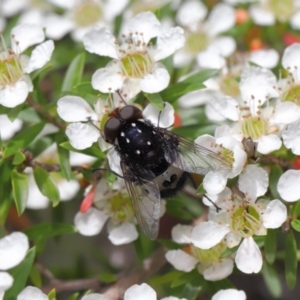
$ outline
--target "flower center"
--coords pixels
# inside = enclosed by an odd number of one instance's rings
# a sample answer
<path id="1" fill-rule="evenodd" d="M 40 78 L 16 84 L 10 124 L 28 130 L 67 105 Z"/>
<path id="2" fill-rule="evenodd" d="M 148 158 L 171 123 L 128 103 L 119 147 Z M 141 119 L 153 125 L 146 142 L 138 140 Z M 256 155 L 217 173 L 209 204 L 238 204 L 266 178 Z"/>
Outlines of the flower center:
<path id="1" fill-rule="evenodd" d="M 225 242 L 223 241 L 222 241 L 215 246 L 209 249 L 201 249 L 194 246 L 191 246 L 191 254 L 202 263 L 211 263 L 216 262 L 220 260 L 220 255 L 225 251 L 227 247 Z"/>
<path id="2" fill-rule="evenodd" d="M 249 204 L 245 206 L 238 206 L 232 211 L 231 218 L 229 224 L 233 232 L 244 238 L 246 238 L 254 235 L 256 231 L 260 228 L 261 222 L 261 217 L 259 209 L 257 208 L 255 204 Z"/>
<path id="3" fill-rule="evenodd" d="M 134 52 L 126 54 L 121 60 L 123 75 L 127 77 L 138 78 L 142 78 L 146 75 L 152 72 L 154 67 L 154 63 L 152 58 L 149 54 L 147 50 L 145 49 L 146 50 Z"/>
<path id="4" fill-rule="evenodd" d="M 98 22 L 102 18 L 103 14 L 101 8 L 97 3 L 92 0 L 89 0 L 85 1 L 76 7 L 74 13 L 74 19 L 76 24 L 80 27 L 87 27 L 92 25 Z"/>
<path id="5" fill-rule="evenodd" d="M 300 106 L 300 85 L 292 85 L 283 95 L 283 100 L 285 101 L 289 101 L 293 102 L 298 105 Z"/>
<path id="6" fill-rule="evenodd" d="M 226 95 L 232 96 L 234 98 L 238 97 L 240 94 L 239 86 L 239 82 L 237 80 L 237 76 L 234 74 L 227 74 L 227 75 L 223 77 L 220 83 L 220 88 L 222 92 Z"/>
<path id="7" fill-rule="evenodd" d="M 113 197 L 109 199 L 108 208 L 109 213 L 114 221 L 117 222 L 123 222 L 131 220 L 134 216 L 134 213 L 130 198 L 129 198 L 127 194 L 122 194 L 121 192 L 117 192 Z"/>
<path id="8" fill-rule="evenodd" d="M 20 56 L 12 51 L 12 50 L 7 48 L 5 41 L 2 35 L 0 33 L 0 87 L 6 85 L 12 85 L 18 81 L 22 76 L 23 74 Z"/>
<path id="9" fill-rule="evenodd" d="M 186 44 L 188 49 L 190 53 L 195 54 L 196 54 L 201 51 L 205 50 L 208 46 L 209 42 L 207 35 L 203 32 L 200 31 L 200 32 L 189 33 L 186 39 Z"/>
<path id="10" fill-rule="evenodd" d="M 284 22 L 288 21 L 290 17 L 294 14 L 296 8 L 295 8 L 294 4 L 294 0 L 283 0 L 285 1 L 279 0 L 269 0 L 269 7 L 275 16 L 280 22 Z"/>
<path id="11" fill-rule="evenodd" d="M 246 117 L 242 122 L 242 131 L 243 135 L 247 137 L 251 137 L 253 139 L 257 139 L 264 135 L 268 133 L 268 122 L 265 120 L 259 117 L 255 116 L 249 116 L 251 117 Z"/>

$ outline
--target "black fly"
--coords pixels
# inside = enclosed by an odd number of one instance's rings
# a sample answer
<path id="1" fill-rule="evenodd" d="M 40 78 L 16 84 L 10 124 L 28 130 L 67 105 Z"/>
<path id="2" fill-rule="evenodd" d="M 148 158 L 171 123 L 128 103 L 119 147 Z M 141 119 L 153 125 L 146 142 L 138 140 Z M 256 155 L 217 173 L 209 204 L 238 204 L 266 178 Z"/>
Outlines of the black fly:
<path id="1" fill-rule="evenodd" d="M 131 105 L 127 105 L 123 107 L 114 109 L 108 116 L 108 120 L 105 122 L 103 136 L 108 143 L 113 144 L 120 157 L 120 163 L 127 190 L 131 198 L 137 220 L 143 232 L 149 238 L 154 240 L 157 236 L 159 227 L 160 211 L 160 199 L 174 196 L 184 185 L 189 177 L 189 173 L 205 174 L 209 172 L 224 169 L 228 170 L 232 167 L 222 157 L 211 151 L 184 138 L 168 131 L 165 129 L 154 126 L 151 122 L 144 117 L 141 110 L 135 106 Z"/>

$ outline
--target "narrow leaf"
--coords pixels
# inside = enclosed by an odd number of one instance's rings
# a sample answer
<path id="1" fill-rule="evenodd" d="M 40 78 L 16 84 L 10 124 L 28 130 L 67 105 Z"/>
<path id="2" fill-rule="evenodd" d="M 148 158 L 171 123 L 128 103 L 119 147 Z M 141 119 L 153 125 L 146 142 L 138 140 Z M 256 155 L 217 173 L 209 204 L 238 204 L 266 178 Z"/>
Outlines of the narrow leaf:
<path id="1" fill-rule="evenodd" d="M 24 260 L 17 266 L 12 269 L 9 270 L 9 272 L 12 276 L 14 279 L 13 286 L 8 290 L 5 293 L 3 300 L 15 300 L 17 299 L 17 295 L 24 289 L 26 282 L 31 270 L 34 261 L 35 255 L 35 249 L 33 246 L 28 252 Z"/>
<path id="2" fill-rule="evenodd" d="M 299 232 L 300 232 L 300 220 L 296 219 L 298 220 L 293 220 L 291 223 L 291 225 L 293 228 L 295 230 Z"/>
<path id="3" fill-rule="evenodd" d="M 148 99 L 151 104 L 159 110 L 162 111 L 164 107 L 164 102 L 162 98 L 159 93 L 150 94 L 146 93 L 144 93 L 145 97 Z"/>
<path id="4" fill-rule="evenodd" d="M 275 229 L 268 229 L 266 237 L 264 246 L 266 259 L 269 264 L 271 264 L 274 262 L 276 255 L 277 237 L 277 230 Z"/>
<path id="5" fill-rule="evenodd" d="M 280 280 L 278 274 L 273 266 L 271 266 L 267 263 L 266 262 L 263 266 L 262 270 L 262 274 L 266 285 L 271 295 L 275 298 L 281 298 L 282 294 L 282 288 Z"/>
<path id="6" fill-rule="evenodd" d="M 57 290 L 53 289 L 48 293 L 48 299 L 51 300 L 57 300 L 56 295 L 56 291 Z"/>
<path id="7" fill-rule="evenodd" d="M 56 136 L 57 150 L 58 152 L 60 165 L 63 176 L 68 180 L 70 180 L 71 176 L 71 175 L 70 154 L 68 150 L 60 146 L 60 143 L 64 141 L 65 140 L 64 136 L 65 138 L 64 134 L 59 134 Z"/>
<path id="8" fill-rule="evenodd" d="M 18 165 L 22 164 L 25 160 L 26 158 L 23 152 L 19 150 L 15 153 L 12 164 L 14 165 Z"/>
<path id="9" fill-rule="evenodd" d="M 294 207 L 293 214 L 293 218 L 296 219 L 300 216 L 300 201 L 297 201 L 297 202 Z"/>
<path id="10" fill-rule="evenodd" d="M 11 109 L 8 114 L 8 117 L 12 123 L 18 116 L 19 114 L 23 109 L 24 107 L 24 102 L 23 104 L 21 104 Z"/>
<path id="11" fill-rule="evenodd" d="M 280 177 L 283 173 L 283 172 L 282 168 L 278 165 L 273 165 L 271 171 L 270 170 L 269 181 L 269 185 L 271 193 L 273 197 L 273 199 L 281 199 L 281 197 L 277 190 L 277 187 L 278 181 Z"/>
<path id="12" fill-rule="evenodd" d="M 48 172 L 42 168 L 38 166 L 37 165 L 34 169 L 34 177 L 37 185 L 42 194 L 48 198 L 49 198 L 53 205 L 54 206 L 58 205 L 60 200 L 60 197 L 58 189 L 55 183 Z"/>
<path id="13" fill-rule="evenodd" d="M 42 279 L 41 274 L 37 266 L 35 265 L 33 265 L 31 270 L 30 273 L 30 278 L 32 282 L 33 282 L 35 286 L 40 287 L 42 286 Z"/>
<path id="14" fill-rule="evenodd" d="M 77 293 L 72 294 L 67 300 L 77 300 L 80 294 L 81 293 L 75 292 Z"/>
<path id="15" fill-rule="evenodd" d="M 18 215 L 21 215 L 24 211 L 26 207 L 27 199 L 28 201 L 29 187 L 28 178 L 27 174 L 23 173 L 19 173 L 15 168 L 11 173 L 12 188 L 14 200 L 17 208 Z"/>
<path id="16" fill-rule="evenodd" d="M 72 225 L 59 223 L 43 223 L 41 224 L 35 225 L 29 228 L 24 230 L 24 232 L 28 237 L 31 240 L 35 240 L 53 237 L 67 234 L 71 234 L 77 232 L 77 228 Z"/>
<path id="17" fill-rule="evenodd" d="M 80 83 L 82 79 L 82 77 L 85 61 L 85 53 L 80 53 L 74 58 L 69 67 L 67 70 L 62 86 L 62 92 L 71 91 L 73 87 L 74 87 Z"/>
<path id="18" fill-rule="evenodd" d="M 285 244 L 285 276 L 287 284 L 290 289 L 294 288 L 297 281 L 297 247 L 293 232 L 292 231 L 287 234 Z"/>
<path id="19" fill-rule="evenodd" d="M 4 158 L 6 158 L 10 156 L 15 154 L 20 148 L 24 148 L 28 146 L 36 137 L 44 127 L 45 123 L 41 122 L 41 123 L 36 124 L 23 130 L 12 139 L 9 141 L 5 149 L 4 154 Z"/>

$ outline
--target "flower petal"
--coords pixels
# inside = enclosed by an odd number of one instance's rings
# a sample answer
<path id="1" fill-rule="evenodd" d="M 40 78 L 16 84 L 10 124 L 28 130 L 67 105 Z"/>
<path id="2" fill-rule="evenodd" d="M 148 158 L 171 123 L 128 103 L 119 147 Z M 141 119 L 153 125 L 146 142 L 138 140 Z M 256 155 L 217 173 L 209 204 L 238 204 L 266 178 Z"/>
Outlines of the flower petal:
<path id="1" fill-rule="evenodd" d="M 231 37 L 227 36 L 221 36 L 223 37 L 219 37 L 214 40 L 209 47 L 209 51 L 211 48 L 212 50 L 217 52 L 223 57 L 227 57 L 233 54 L 236 49 L 236 44 L 235 40 Z"/>
<path id="2" fill-rule="evenodd" d="M 9 119 L 7 115 L 1 114 L 0 117 L 0 136 L 2 141 L 4 141 L 10 139 L 15 133 L 19 131 L 22 127 L 23 122 L 19 119 L 15 119 L 12 123 Z"/>
<path id="3" fill-rule="evenodd" d="M 278 228 L 286 221 L 287 217 L 287 209 L 285 205 L 279 200 L 275 199 L 270 202 L 267 206 L 266 210 L 264 212 L 263 216 L 263 221 L 264 227 L 269 228 Z"/>
<path id="4" fill-rule="evenodd" d="M 168 85 L 170 80 L 170 76 L 168 72 L 165 68 L 162 67 L 158 67 L 160 68 L 156 68 L 151 74 L 146 74 L 142 80 L 141 78 L 140 85 L 141 90 L 147 93 L 156 93 L 161 91 L 165 89 Z"/>
<path id="5" fill-rule="evenodd" d="M 131 223 L 122 223 L 121 225 L 116 227 L 109 231 L 108 239 L 115 245 L 120 245 L 127 244 L 132 242 L 138 238 L 138 233 L 135 225 Z"/>
<path id="6" fill-rule="evenodd" d="M 45 37 L 44 34 L 43 28 L 41 26 L 33 24 L 21 24 L 14 27 L 11 32 L 11 36 L 12 40 L 11 43 L 12 49 L 15 53 L 19 53 L 24 51 L 25 50 L 29 47 L 39 43 L 43 42 Z"/>
<path id="7" fill-rule="evenodd" d="M 70 140 L 70 144 L 75 148 L 79 150 L 85 149 L 91 146 L 92 146 L 93 143 L 97 141 L 100 136 L 100 131 L 95 128 L 91 125 L 78 122 L 76 123 L 69 124 L 66 130 L 66 134 Z"/>
<path id="8" fill-rule="evenodd" d="M 265 26 L 273 25 L 274 24 L 276 20 L 274 15 L 273 15 L 271 11 L 269 11 L 258 5 L 254 5 L 250 7 L 249 12 L 255 24 Z"/>
<path id="9" fill-rule="evenodd" d="M 5 236 L 4 238 L 0 239 L 0 269 L 2 270 L 6 270 L 12 268 L 16 266 L 24 259 L 29 248 L 29 243 L 28 239 L 26 235 L 20 232 L 14 232 L 9 235 Z"/>
<path id="10" fill-rule="evenodd" d="M 213 281 L 217 281 L 225 278 L 232 274 L 233 269 L 234 265 L 234 261 L 231 259 L 226 259 L 219 262 L 215 262 L 211 264 L 208 268 L 204 270 L 203 275 L 206 280 Z"/>
<path id="11" fill-rule="evenodd" d="M 210 105 L 220 114 L 226 118 L 230 120 L 235 121 L 239 120 L 239 109 L 237 101 L 233 98 L 229 96 L 225 96 L 223 97 L 213 97 L 210 102 Z"/>
<path id="12" fill-rule="evenodd" d="M 51 56 L 54 49 L 54 43 L 51 39 L 39 45 L 33 50 L 28 63 L 24 71 L 27 73 L 31 73 L 31 72 L 41 68 L 51 59 Z"/>
<path id="13" fill-rule="evenodd" d="M 217 194 L 223 191 L 226 186 L 227 180 L 227 176 L 221 172 L 217 172 L 211 171 L 210 172 L 206 174 L 203 180 L 203 186 L 207 193 L 212 194 Z"/>
<path id="14" fill-rule="evenodd" d="M 14 280 L 12 276 L 9 273 L 5 272 L 1 272 L 0 270 L 0 292 L 8 290 L 13 284 Z M 1 298 L 1 294 L 0 293 L 0 298 Z"/>
<path id="15" fill-rule="evenodd" d="M 101 231 L 109 216 L 104 213 L 104 212 L 92 207 L 86 212 L 84 213 L 79 212 L 75 215 L 74 222 L 74 223 L 80 234 L 87 236 L 91 236 L 96 235 Z"/>
<path id="16" fill-rule="evenodd" d="M 252 237 L 251 237 L 244 239 L 240 246 L 239 247 L 236 254 L 235 261 L 238 269 L 247 274 L 253 273 L 257 273 L 261 270 L 263 262 L 261 252 L 259 248 L 255 242 L 254 241 Z"/>
<path id="17" fill-rule="evenodd" d="M 127 289 L 124 294 L 124 300 L 138 300 L 136 299 L 143 300 L 157 300 L 156 292 L 147 284 L 146 283 L 142 283 L 141 285 L 136 284 Z"/>
<path id="18" fill-rule="evenodd" d="M 259 49 L 261 50 L 252 51 L 250 54 L 249 61 L 250 61 L 261 67 L 271 69 L 277 66 L 279 60 L 279 56 L 278 52 L 274 49 Z"/>
<path id="19" fill-rule="evenodd" d="M 268 176 L 267 172 L 264 169 L 259 167 L 255 165 L 247 165 L 247 166 L 243 171 L 239 177 L 238 183 L 239 187 L 240 190 L 245 193 L 246 197 L 250 197 L 254 202 L 257 198 L 257 197 L 261 196 L 265 194 L 268 188 L 268 182 L 269 184 Z"/>
<path id="20" fill-rule="evenodd" d="M 244 291 L 240 291 L 233 289 L 227 289 L 225 290 L 221 290 L 217 292 L 217 293 L 213 295 L 212 300 L 223 300 L 227 299 L 234 300 L 246 300 L 246 295 Z"/>
<path id="21" fill-rule="evenodd" d="M 213 48 L 208 48 L 208 49 L 199 53 L 196 58 L 198 63 L 199 67 L 204 68 L 209 68 L 220 69 L 225 67 L 226 66 L 226 62 L 224 57 L 217 51 Z"/>
<path id="22" fill-rule="evenodd" d="M 293 74 L 294 79 L 298 82 L 300 77 L 300 66 L 299 59 L 300 43 L 295 43 L 285 49 L 283 55 L 282 59 L 282 63 L 283 67 Z"/>
<path id="23" fill-rule="evenodd" d="M 29 90 L 27 83 L 22 80 L 17 82 L 13 85 L 7 85 L 2 89 L 0 91 L 0 104 L 6 107 L 12 108 L 24 102 L 28 96 Z"/>
<path id="24" fill-rule="evenodd" d="M 109 30 L 104 27 L 99 28 L 95 27 L 94 28 L 87 32 L 83 37 L 83 43 L 85 48 L 88 52 L 97 54 L 101 56 L 106 56 L 117 59 L 118 57 L 117 49 L 116 44 L 116 39 Z"/>
<path id="25" fill-rule="evenodd" d="M 158 36 L 157 40 L 157 44 L 154 56 L 155 61 L 157 61 L 165 58 L 171 55 L 177 50 L 183 47 L 185 42 L 184 31 L 181 27 L 177 26 L 177 27 L 170 28 L 169 30 Z"/>
<path id="26" fill-rule="evenodd" d="M 60 98 L 57 103 L 57 111 L 59 115 L 63 120 L 67 122 L 71 122 L 86 121 L 90 119 L 93 120 L 98 120 L 98 119 L 97 115 L 89 105 L 83 98 L 76 96 L 65 96 L 61 98 Z"/>
<path id="27" fill-rule="evenodd" d="M 282 143 L 281 139 L 276 135 L 274 134 L 271 134 L 263 136 L 258 140 L 257 150 L 258 152 L 263 154 L 267 154 L 273 151 L 277 150 L 281 147 Z"/>
<path id="28" fill-rule="evenodd" d="M 300 120 L 289 125 L 282 133 L 282 137 L 284 144 L 287 148 L 291 149 L 294 154 L 299 155 L 300 155 Z"/>
<path id="29" fill-rule="evenodd" d="M 107 158 L 109 162 L 109 166 L 111 170 L 115 172 L 116 174 L 120 174 L 122 177 L 123 173 L 120 164 L 120 157 L 118 153 L 115 149 L 116 148 L 112 148 L 108 151 L 107 156 Z"/>
<path id="30" fill-rule="evenodd" d="M 275 107 L 275 111 L 274 113 L 269 120 L 270 124 L 289 124 L 298 120 L 299 120 L 300 116 L 300 107 L 296 104 L 292 102 L 288 101 L 286 102 L 282 102 L 278 103 Z"/>
<path id="31" fill-rule="evenodd" d="M 194 269 L 198 261 L 197 259 L 183 251 L 184 250 L 178 249 L 180 250 L 169 250 L 165 255 L 167 261 L 174 266 L 174 268 L 180 271 L 189 272 Z"/>
<path id="32" fill-rule="evenodd" d="M 128 26 L 127 27 L 128 33 L 138 33 L 138 39 L 140 39 L 147 44 L 150 40 L 152 38 L 158 36 L 161 30 L 161 25 L 159 21 L 153 13 L 148 11 L 149 12 L 143 12 L 138 14 L 128 22 Z"/>
<path id="33" fill-rule="evenodd" d="M 277 189 L 280 195 L 285 201 L 292 202 L 296 201 L 300 199 L 300 171 L 298 170 L 289 170 L 282 174 L 278 182 Z"/>
<path id="34" fill-rule="evenodd" d="M 92 79 L 92 85 L 94 89 L 98 90 L 103 93 L 111 93 L 121 88 L 124 80 L 124 77 L 117 72 L 113 66 L 109 67 L 99 69 L 93 74 Z"/>
<path id="35" fill-rule="evenodd" d="M 227 226 L 221 225 L 218 224 L 212 221 L 207 221 L 209 222 L 203 222 L 194 227 L 191 237 L 191 241 L 195 246 L 200 248 L 203 249 L 208 249 L 214 246 L 219 243 L 230 230 Z"/>
<path id="36" fill-rule="evenodd" d="M 32 286 L 28 286 L 24 289 L 23 289 L 21 293 L 17 296 L 17 300 L 48 300 L 48 296 L 45 294 L 38 288 Z"/>
<path id="37" fill-rule="evenodd" d="M 174 121 L 175 118 L 174 113 L 175 112 L 173 106 L 167 102 L 164 102 L 165 105 L 162 111 L 159 111 L 156 107 L 149 103 L 143 111 L 143 114 L 147 120 L 151 121 L 156 127 L 157 125 L 162 128 L 167 128 L 173 125 Z M 159 125 L 158 122 L 158 117 L 159 119 Z"/>
<path id="38" fill-rule="evenodd" d="M 189 225 L 184 225 L 178 224 L 173 227 L 171 232 L 172 238 L 176 243 L 181 244 L 189 244 L 190 242 L 191 235 L 193 228 L 193 227 Z"/>
<path id="39" fill-rule="evenodd" d="M 295 13 L 290 19 L 290 24 L 293 29 L 298 30 L 300 29 L 300 11 L 298 10 L 299 11 Z"/>
<path id="40" fill-rule="evenodd" d="M 73 21 L 64 15 L 50 14 L 46 16 L 44 20 L 44 24 L 46 29 L 46 36 L 51 39 L 55 40 L 59 40 L 61 39 L 75 27 L 75 25 Z"/>

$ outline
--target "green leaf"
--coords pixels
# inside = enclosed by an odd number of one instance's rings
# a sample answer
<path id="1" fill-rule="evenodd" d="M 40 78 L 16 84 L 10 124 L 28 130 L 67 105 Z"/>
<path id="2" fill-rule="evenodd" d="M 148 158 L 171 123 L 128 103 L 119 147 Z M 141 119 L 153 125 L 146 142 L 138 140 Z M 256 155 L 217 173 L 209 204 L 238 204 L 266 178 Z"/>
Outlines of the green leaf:
<path id="1" fill-rule="evenodd" d="M 228 248 L 221 254 L 220 258 L 225 258 L 230 256 L 236 252 L 239 246 L 240 245 L 233 247 L 232 248 Z"/>
<path id="2" fill-rule="evenodd" d="M 14 200 L 17 208 L 18 215 L 21 215 L 24 211 L 26 207 L 27 199 L 28 201 L 29 188 L 28 175 L 24 173 L 20 173 L 15 169 L 13 169 L 11 173 L 12 188 Z"/>
<path id="3" fill-rule="evenodd" d="M 293 214 L 293 218 L 296 219 L 300 216 L 300 201 L 297 201 L 297 202 L 294 207 Z"/>
<path id="4" fill-rule="evenodd" d="M 75 292 L 77 293 L 72 294 L 67 300 L 77 300 L 80 294 L 81 293 Z"/>
<path id="5" fill-rule="evenodd" d="M 20 148 L 25 148 L 33 141 L 43 128 L 45 124 L 45 123 L 41 122 L 41 123 L 36 124 L 29 127 L 23 130 L 12 139 L 9 141 L 5 149 L 4 154 L 4 158 L 6 158 L 10 156 L 15 154 Z"/>
<path id="6" fill-rule="evenodd" d="M 89 155 L 99 158 L 105 158 L 105 155 L 101 151 L 97 143 L 95 143 L 90 147 L 86 149 L 82 150 L 79 150 L 71 146 L 69 142 L 64 142 L 60 144 L 60 146 L 68 150 L 72 151 Z"/>
<path id="7" fill-rule="evenodd" d="M 59 204 L 60 198 L 59 192 L 57 187 L 55 183 L 48 172 L 42 168 L 38 166 L 37 166 L 35 167 L 34 168 L 34 175 L 35 181 L 38 187 L 42 194 L 48 198 L 49 198 L 52 203 L 53 207 Z"/>
<path id="8" fill-rule="evenodd" d="M 265 238 L 264 251 L 265 249 L 265 256 L 268 263 L 271 264 L 274 262 L 276 255 L 277 237 L 277 230 L 275 229 L 268 229 L 267 232 L 267 234 Z"/>
<path id="9" fill-rule="evenodd" d="M 82 79 L 82 77 L 85 61 L 85 54 L 84 52 L 79 54 L 74 58 L 69 67 L 67 70 L 62 86 L 62 92 L 64 92 L 71 91 L 73 87 L 74 87 L 80 83 Z"/>
<path id="10" fill-rule="evenodd" d="M 202 286 L 198 284 L 194 283 L 187 283 L 184 288 L 182 292 L 182 293 L 181 297 L 187 299 L 191 300 L 195 300 L 199 297 L 198 296 L 202 289 Z"/>
<path id="11" fill-rule="evenodd" d="M 292 220 L 291 225 L 293 228 L 295 230 L 299 232 L 300 232 L 300 220 L 296 219 L 298 220 Z"/>
<path id="12" fill-rule="evenodd" d="M 272 266 L 267 263 L 266 262 L 263 266 L 262 270 L 262 274 L 266 285 L 271 295 L 275 298 L 281 298 L 282 294 L 282 289 L 281 282 L 279 278 L 278 274 L 273 266 Z"/>
<path id="13" fill-rule="evenodd" d="M 8 117 L 12 123 L 17 117 L 18 117 L 20 112 L 22 111 L 24 107 L 24 103 L 22 104 L 21 104 L 11 109 L 8 114 Z"/>
<path id="14" fill-rule="evenodd" d="M 196 193 L 197 194 L 201 195 L 205 195 L 206 194 L 206 190 L 205 190 L 202 182 L 198 187 Z"/>
<path id="15" fill-rule="evenodd" d="M 38 287 L 41 287 L 42 285 L 42 279 L 41 274 L 39 270 L 36 265 L 33 265 L 31 270 L 30 273 L 30 278 L 34 285 Z"/>
<path id="16" fill-rule="evenodd" d="M 56 291 L 57 290 L 53 289 L 48 293 L 48 299 L 51 300 L 57 300 L 56 295 Z"/>
<path id="17" fill-rule="evenodd" d="M 151 104 L 159 110 L 162 111 L 164 107 L 164 102 L 160 94 L 158 93 L 151 94 L 145 93 L 144 92 L 144 96 L 148 99 Z"/>
<path id="18" fill-rule="evenodd" d="M 22 164 L 25 160 L 26 158 L 23 152 L 19 150 L 15 153 L 12 163 L 14 165 L 18 165 Z"/>
<path id="19" fill-rule="evenodd" d="M 101 273 L 99 276 L 99 281 L 105 283 L 111 283 L 117 281 L 117 277 L 114 274 L 110 273 Z"/>
<path id="20" fill-rule="evenodd" d="M 17 299 L 17 295 L 24 289 L 26 282 L 31 270 L 34 261 L 35 255 L 35 246 L 28 251 L 26 256 L 24 260 L 17 266 L 12 269 L 9 270 L 9 272 L 12 276 L 14 279 L 13 286 L 8 290 L 5 293 L 3 300 L 15 300 Z"/>
<path id="21" fill-rule="evenodd" d="M 292 231 L 287 234 L 285 244 L 285 276 L 287 284 L 290 289 L 294 288 L 297 281 L 297 247 L 293 232 Z"/>
<path id="22" fill-rule="evenodd" d="M 190 282 L 196 278 L 199 278 L 199 272 L 196 270 L 190 271 L 192 272 L 181 274 L 183 275 L 178 278 L 177 278 L 172 282 L 171 286 L 172 288 L 189 283 Z"/>
<path id="23" fill-rule="evenodd" d="M 199 82 L 203 82 L 212 77 L 216 76 L 221 71 L 218 69 L 204 69 L 206 70 L 202 70 L 190 76 L 183 81 L 181 82 L 195 83 Z"/>
<path id="24" fill-rule="evenodd" d="M 36 225 L 24 230 L 24 233 L 27 235 L 30 240 L 47 239 L 51 237 L 63 235 L 68 234 L 72 234 L 76 232 L 77 232 L 77 230 L 75 226 L 67 224 L 57 223 L 44 223 Z"/>
<path id="25" fill-rule="evenodd" d="M 269 185 L 271 193 L 274 199 L 281 199 L 281 197 L 277 190 L 277 187 L 278 181 L 280 177 L 283 173 L 283 172 L 282 168 L 278 165 L 273 165 L 270 172 L 269 179 Z"/>
<path id="26" fill-rule="evenodd" d="M 71 176 L 71 175 L 70 154 L 68 150 L 60 146 L 60 143 L 64 141 L 65 139 L 65 134 L 63 133 L 61 133 L 56 136 L 57 150 L 59 158 L 60 165 L 63 176 L 68 180 L 70 180 Z"/>
<path id="27" fill-rule="evenodd" d="M 175 270 L 170 272 L 164 274 L 164 275 L 157 276 L 151 279 L 151 284 L 156 285 L 162 286 L 161 285 L 163 284 L 172 282 L 186 273 L 179 271 Z"/>

